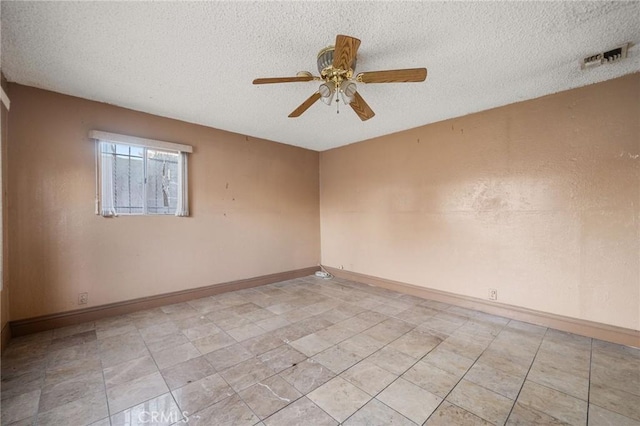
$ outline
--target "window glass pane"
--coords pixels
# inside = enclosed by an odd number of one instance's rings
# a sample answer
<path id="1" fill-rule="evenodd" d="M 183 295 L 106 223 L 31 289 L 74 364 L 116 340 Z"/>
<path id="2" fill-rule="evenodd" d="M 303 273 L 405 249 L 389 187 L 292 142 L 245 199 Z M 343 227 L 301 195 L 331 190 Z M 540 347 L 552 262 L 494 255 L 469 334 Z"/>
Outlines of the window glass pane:
<path id="1" fill-rule="evenodd" d="M 143 157 L 135 156 L 130 155 L 131 151 L 138 148 L 120 144 L 116 144 L 116 154 L 113 167 L 114 195 L 114 201 L 115 209 L 118 214 L 144 214 L 144 161 Z"/>
<path id="2" fill-rule="evenodd" d="M 178 174 L 178 154 L 169 152 L 153 150 L 147 149 L 147 212 L 150 214 L 175 214 L 177 202 Z"/>

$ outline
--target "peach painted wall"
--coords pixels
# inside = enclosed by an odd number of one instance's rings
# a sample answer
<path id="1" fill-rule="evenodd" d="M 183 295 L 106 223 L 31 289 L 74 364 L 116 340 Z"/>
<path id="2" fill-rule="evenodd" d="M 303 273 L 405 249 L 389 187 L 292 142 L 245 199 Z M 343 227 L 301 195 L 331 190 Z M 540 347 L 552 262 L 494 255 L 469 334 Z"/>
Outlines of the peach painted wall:
<path id="1" fill-rule="evenodd" d="M 15 320 L 76 309 L 78 292 L 89 292 L 88 307 L 313 266 L 319 263 L 319 156 L 317 152 L 253 138 L 10 83 L 11 108 L 8 152 L 9 164 L 11 319 Z M 94 215 L 95 173 L 94 144 L 88 140 L 88 132 L 93 129 L 187 144 L 195 147 L 189 165 L 190 205 L 191 217 L 155 216 L 132 216 L 109 219 Z"/>
<path id="2" fill-rule="evenodd" d="M 640 73 L 619 79 L 397 133 L 320 153 L 322 263 L 328 266 L 486 300 L 489 287 L 498 289 L 498 302 L 639 330 L 640 316 Z"/>
<path id="3" fill-rule="evenodd" d="M 2 234 L 0 239 L 1 243 L 0 246 L 2 250 L 3 264 L 2 270 L 3 278 L 3 289 L 0 293 L 0 330 L 4 329 L 5 326 L 9 320 L 9 278 L 8 273 L 9 269 L 8 260 L 8 205 L 6 196 L 8 188 L 8 169 L 7 165 L 8 133 L 8 116 L 9 112 L 3 104 L 0 107 L 1 120 L 0 127 L 0 158 L 2 174 L 2 185 L 0 186 L 2 215 Z M 7 92 L 8 87 L 2 74 L 0 78 L 2 86 Z"/>

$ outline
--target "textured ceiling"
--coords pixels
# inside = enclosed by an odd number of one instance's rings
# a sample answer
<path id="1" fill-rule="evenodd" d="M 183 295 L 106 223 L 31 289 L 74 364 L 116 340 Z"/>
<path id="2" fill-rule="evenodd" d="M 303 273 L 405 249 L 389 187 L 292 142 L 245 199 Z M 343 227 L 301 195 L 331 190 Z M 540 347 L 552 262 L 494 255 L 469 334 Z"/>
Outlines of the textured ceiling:
<path id="1" fill-rule="evenodd" d="M 627 60 L 581 72 L 578 59 L 629 42 L 640 43 L 640 2 L 279 2 L 22 2 L 2 1 L 2 70 L 10 81 L 320 151 L 374 137 L 625 75 L 640 70 L 639 48 L 632 47 Z M 359 91 L 376 113 L 375 118 L 362 123 L 349 107 L 340 111 L 318 102 L 300 118 L 291 119 L 286 116 L 316 90 L 318 82 L 255 86 L 250 83 L 257 77 L 292 76 L 303 69 L 316 73 L 316 54 L 321 48 L 333 43 L 338 33 L 362 39 L 356 71 L 425 67 L 430 71 L 426 83 L 359 85 Z"/>

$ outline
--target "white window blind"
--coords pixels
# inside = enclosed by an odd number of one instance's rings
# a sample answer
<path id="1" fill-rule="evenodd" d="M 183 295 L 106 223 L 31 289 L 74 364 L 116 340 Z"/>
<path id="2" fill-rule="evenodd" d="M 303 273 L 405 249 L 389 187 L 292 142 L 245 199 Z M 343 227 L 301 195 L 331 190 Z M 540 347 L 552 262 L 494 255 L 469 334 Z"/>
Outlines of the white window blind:
<path id="1" fill-rule="evenodd" d="M 96 141 L 96 213 L 105 217 L 112 217 L 122 215 L 165 215 L 188 216 L 188 155 L 192 150 L 191 146 L 98 131 L 91 131 L 90 138 Z"/>

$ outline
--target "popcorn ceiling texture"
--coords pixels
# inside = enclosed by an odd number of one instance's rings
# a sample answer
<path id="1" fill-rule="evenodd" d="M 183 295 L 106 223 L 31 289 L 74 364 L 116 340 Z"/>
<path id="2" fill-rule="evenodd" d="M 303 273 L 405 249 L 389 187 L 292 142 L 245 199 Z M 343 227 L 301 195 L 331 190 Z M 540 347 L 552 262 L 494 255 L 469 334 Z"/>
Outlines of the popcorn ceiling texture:
<path id="1" fill-rule="evenodd" d="M 631 47 L 628 60 L 582 72 L 578 60 L 626 42 L 640 43 L 640 2 L 569 2 L 286 2 L 2 2 L 2 70 L 9 81 L 293 145 L 320 151 L 434 122 L 622 76 L 640 70 L 639 47 Z M 333 43 L 338 32 L 362 39 L 356 71 L 425 67 L 430 71 L 426 83 L 359 85 L 360 93 L 378 115 L 367 122 L 361 122 L 350 108 L 329 107 L 319 102 L 295 120 L 286 116 L 317 89 L 318 82 L 257 86 L 250 84 L 255 77 L 291 76 L 304 69 L 316 73 L 316 53 L 323 47 Z"/>

